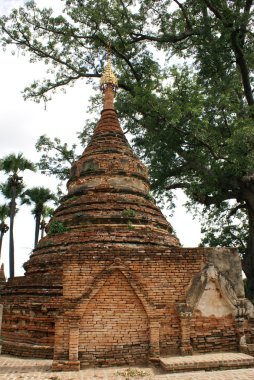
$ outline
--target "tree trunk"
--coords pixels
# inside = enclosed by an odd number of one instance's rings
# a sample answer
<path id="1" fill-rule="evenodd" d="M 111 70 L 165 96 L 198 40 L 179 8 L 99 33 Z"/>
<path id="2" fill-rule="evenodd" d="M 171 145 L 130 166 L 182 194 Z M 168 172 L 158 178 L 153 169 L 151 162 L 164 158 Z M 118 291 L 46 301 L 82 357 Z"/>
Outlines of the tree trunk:
<path id="1" fill-rule="evenodd" d="M 46 223 L 44 219 L 43 219 L 41 223 L 41 240 L 44 236 Z"/>
<path id="2" fill-rule="evenodd" d="M 14 278 L 15 273 L 14 270 L 15 265 L 14 256 L 14 220 L 16 208 L 16 187 L 14 186 L 12 186 L 12 196 L 10 208 L 10 222 L 9 249 L 9 266 L 10 278 Z"/>
<path id="3" fill-rule="evenodd" d="M 39 237 L 40 222 L 41 216 L 41 214 L 40 213 L 36 213 L 35 216 L 35 239 L 34 246 L 35 248 L 38 243 Z"/>
<path id="4" fill-rule="evenodd" d="M 247 279 L 248 291 L 247 297 L 248 296 L 253 302 L 254 298 L 254 198 L 252 202 L 246 201 L 248 214 L 249 224 L 249 231 L 247 245 L 247 250 L 245 255 L 243 258 L 243 264 L 242 262 L 243 269 Z"/>
<path id="5" fill-rule="evenodd" d="M 4 223 L 6 222 L 2 221 L 0 229 L 0 259 L 1 261 L 1 256 L 2 244 L 4 235 L 9 229 L 9 227 Z"/>

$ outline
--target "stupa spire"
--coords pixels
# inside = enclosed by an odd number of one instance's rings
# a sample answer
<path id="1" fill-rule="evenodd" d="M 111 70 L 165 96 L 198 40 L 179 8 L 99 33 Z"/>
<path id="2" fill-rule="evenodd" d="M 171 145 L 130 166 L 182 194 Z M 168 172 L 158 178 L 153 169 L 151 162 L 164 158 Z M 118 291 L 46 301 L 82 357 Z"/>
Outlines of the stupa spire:
<path id="1" fill-rule="evenodd" d="M 113 72 L 111 64 L 111 45 L 109 42 L 108 46 L 107 63 L 107 64 L 101 78 L 100 83 L 100 87 L 104 95 L 103 104 L 103 109 L 114 109 L 114 96 L 116 92 L 116 90 L 118 86 L 118 81 L 114 73 Z"/>

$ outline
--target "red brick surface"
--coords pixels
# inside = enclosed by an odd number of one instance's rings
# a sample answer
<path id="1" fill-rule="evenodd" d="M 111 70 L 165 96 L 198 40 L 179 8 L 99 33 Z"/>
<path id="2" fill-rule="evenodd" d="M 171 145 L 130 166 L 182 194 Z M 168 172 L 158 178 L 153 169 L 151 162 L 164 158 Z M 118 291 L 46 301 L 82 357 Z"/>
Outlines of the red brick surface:
<path id="1" fill-rule="evenodd" d="M 232 315 L 225 317 L 221 318 L 217 318 L 213 316 L 209 317 L 203 317 L 197 314 L 199 313 L 194 313 L 191 323 L 190 331 L 191 343 L 194 351 L 201 352 L 206 353 L 204 352 L 225 351 L 235 351 L 238 349 L 236 339 L 236 330 L 235 321 Z"/>
<path id="2" fill-rule="evenodd" d="M 125 363 L 134 363 L 138 360 L 146 363 L 149 344 L 149 327 L 147 315 L 142 304 L 136 295 L 128 282 L 121 272 L 115 271 L 106 281 L 102 289 L 92 298 L 84 312 L 80 325 L 79 348 L 80 353 L 79 357 L 82 362 L 92 363 L 96 365 L 107 360 L 108 364 Z"/>
<path id="3" fill-rule="evenodd" d="M 209 256 L 213 249 L 196 248 L 190 249 L 180 247 L 179 241 L 172 233 L 172 228 L 150 196 L 147 170 L 131 149 L 120 127 L 115 110 L 105 108 L 91 141 L 80 159 L 73 165 L 68 186 L 68 192 L 55 212 L 52 221 L 64 223 L 67 232 L 47 236 L 42 239 L 25 265 L 26 275 L 9 281 L 0 296 L 0 303 L 4 304 L 2 331 L 3 341 L 3 352 L 18 355 L 44 357 L 52 357 L 54 348 L 54 369 L 77 369 L 80 361 L 82 365 L 94 363 L 104 365 L 141 362 L 162 354 L 177 354 L 189 349 L 189 338 L 196 352 L 204 352 L 212 350 L 237 349 L 237 335 L 234 318 L 206 319 L 194 315 L 189 324 L 183 323 L 177 309 L 179 303 L 186 304 L 186 293 L 193 276 L 209 264 Z"/>

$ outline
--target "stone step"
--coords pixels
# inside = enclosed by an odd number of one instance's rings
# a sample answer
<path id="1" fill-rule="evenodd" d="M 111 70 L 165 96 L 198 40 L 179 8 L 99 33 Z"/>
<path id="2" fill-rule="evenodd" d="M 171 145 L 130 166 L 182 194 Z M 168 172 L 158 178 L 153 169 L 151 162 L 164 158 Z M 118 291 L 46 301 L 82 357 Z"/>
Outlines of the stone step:
<path id="1" fill-rule="evenodd" d="M 217 370 L 234 369 L 243 368 L 254 367 L 254 357 L 243 353 L 222 352 L 224 353 L 219 353 L 197 354 L 186 356 L 178 356 L 174 357 L 170 356 L 164 357 L 160 357 L 160 364 L 163 369 L 167 372 L 173 373 L 178 372 L 195 371 L 206 370 L 204 371 Z"/>

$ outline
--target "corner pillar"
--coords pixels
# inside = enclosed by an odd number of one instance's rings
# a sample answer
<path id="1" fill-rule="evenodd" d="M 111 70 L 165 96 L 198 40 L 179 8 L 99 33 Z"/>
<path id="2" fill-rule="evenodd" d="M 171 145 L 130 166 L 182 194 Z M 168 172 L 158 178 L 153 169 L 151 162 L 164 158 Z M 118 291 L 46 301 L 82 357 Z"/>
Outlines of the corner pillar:
<path id="1" fill-rule="evenodd" d="M 192 312 L 190 308 L 185 304 L 178 304 L 177 309 L 178 307 L 178 313 L 180 321 L 180 340 L 181 338 L 180 345 L 180 351 L 181 355 L 192 355 L 192 348 L 190 342 L 190 321 L 192 314 Z"/>
<path id="2" fill-rule="evenodd" d="M 246 340 L 245 332 L 244 327 L 245 318 L 237 316 L 235 319 L 236 323 L 236 335 L 237 345 L 240 352 L 248 354 L 249 352 Z"/>
<path id="3" fill-rule="evenodd" d="M 160 335 L 159 337 L 160 329 L 160 323 L 156 321 L 150 321 L 150 360 L 155 360 L 159 358 L 160 354 Z"/>
<path id="4" fill-rule="evenodd" d="M 79 318 L 72 317 L 69 324 L 69 361 L 76 362 L 78 361 L 78 357 L 79 339 Z"/>
<path id="5" fill-rule="evenodd" d="M 247 316 L 247 312 L 248 306 L 246 300 L 247 299 L 239 299 L 237 305 L 237 312 L 235 317 L 236 325 L 236 335 L 237 345 L 240 352 L 244 353 L 249 354 L 249 352 L 248 345 L 246 341 L 245 330 L 245 321 Z"/>
<path id="6" fill-rule="evenodd" d="M 56 316 L 55 319 L 55 327 L 54 346 L 54 350 L 53 359 L 54 361 L 60 359 L 63 354 L 64 349 L 63 345 L 64 337 L 64 318 L 61 316 Z"/>
<path id="7" fill-rule="evenodd" d="M 68 324 L 64 325 L 64 318 L 60 317 L 57 321 L 57 326 L 55 340 L 54 358 L 52 366 L 52 371 L 80 371 L 80 361 L 78 360 L 79 340 L 79 326 L 80 316 L 69 316 L 68 320 Z M 67 337 L 68 341 L 65 349 L 63 350 L 64 329 L 68 328 L 67 329 Z M 65 356 L 64 360 L 60 359 Z"/>

